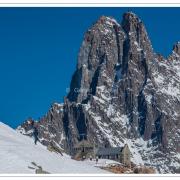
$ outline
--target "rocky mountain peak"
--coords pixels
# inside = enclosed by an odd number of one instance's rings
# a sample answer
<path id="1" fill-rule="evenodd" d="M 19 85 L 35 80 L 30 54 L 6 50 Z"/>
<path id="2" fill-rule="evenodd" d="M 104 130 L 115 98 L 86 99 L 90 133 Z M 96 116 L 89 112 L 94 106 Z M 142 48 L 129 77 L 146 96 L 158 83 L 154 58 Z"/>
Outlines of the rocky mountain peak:
<path id="1" fill-rule="evenodd" d="M 172 53 L 169 55 L 168 60 L 173 61 L 175 60 L 178 61 L 180 60 L 180 42 L 179 41 L 177 42 L 173 45 Z"/>
<path id="2" fill-rule="evenodd" d="M 100 51 L 98 54 L 103 54 L 104 50 L 103 50 L 105 46 L 107 46 L 113 41 L 112 36 L 114 36 L 115 33 L 121 33 L 123 38 L 125 36 L 121 27 L 115 19 L 110 17 L 102 16 L 101 16 L 91 28 L 85 33 L 81 48 L 80 49 L 78 60 L 78 69 L 79 69 L 86 66 L 85 65 L 91 68 L 89 64 L 88 66 L 88 58 L 84 55 L 87 55 L 90 51 L 91 49 L 95 49 L 95 48 Z M 86 47 L 86 49 L 83 48 Z M 100 52 L 101 51 L 103 51 L 103 52 Z M 100 46 L 101 45 L 103 46 Z"/>
<path id="3" fill-rule="evenodd" d="M 123 16 L 122 23 L 121 23 L 124 30 L 128 35 L 130 35 L 134 33 L 137 34 L 139 32 L 145 31 L 144 30 L 144 26 L 142 22 L 138 16 L 131 12 L 126 12 L 128 13 L 124 13 Z"/>
<path id="4" fill-rule="evenodd" d="M 130 45 L 129 46 L 131 47 L 132 51 L 137 50 L 141 52 L 142 49 L 146 55 L 146 52 L 149 57 L 149 59 L 152 59 L 152 55 L 153 51 L 152 46 L 150 41 L 145 27 L 144 24 L 140 18 L 135 14 L 131 12 L 126 12 L 128 13 L 124 13 L 122 21 L 122 27 L 125 32 L 126 32 L 129 42 Z"/>
<path id="5" fill-rule="evenodd" d="M 180 41 L 178 41 L 173 47 L 173 52 L 177 54 L 179 57 L 180 55 Z"/>
<path id="6" fill-rule="evenodd" d="M 138 25 L 141 24 L 142 24 L 142 22 L 139 17 L 135 14 L 131 12 L 127 12 L 123 14 L 123 18 L 122 23 L 123 26 L 125 31 L 128 32 L 135 31 Z"/>
<path id="7" fill-rule="evenodd" d="M 96 90 L 96 86 L 104 83 L 106 78 L 100 76 L 103 76 L 103 72 L 106 72 L 107 77 L 110 77 L 110 79 L 114 79 L 114 66 L 118 63 L 122 63 L 123 43 L 126 37 L 124 32 L 120 24 L 118 24 L 116 20 L 112 18 L 104 16 L 101 16 L 97 22 L 87 31 L 84 37 L 80 50 L 78 58 L 78 64 L 77 69 L 75 73 L 71 82 L 71 88 L 68 98 L 71 101 L 76 101 L 81 102 L 88 99 L 87 91 L 92 93 L 90 94 L 95 94 Z M 75 89 L 83 90 L 78 93 L 73 91 Z"/>
<path id="8" fill-rule="evenodd" d="M 70 91 L 65 100 L 63 105 L 54 104 L 47 114 L 39 121 L 39 127 L 40 135 L 45 145 L 53 140 L 69 153 L 72 153 L 72 147 L 83 138 L 87 139 L 94 144 L 102 146 L 105 144 L 112 146 L 120 146 L 127 143 L 131 150 L 132 154 L 132 161 L 137 164 L 138 163 L 157 166 L 159 172 L 177 172 L 176 164 L 180 163 L 180 156 L 176 156 L 180 151 L 180 130 L 180 126 L 179 122 L 180 118 L 180 77 L 179 73 L 180 65 L 179 61 L 173 61 L 179 58 L 180 48 L 180 42 L 174 46 L 172 56 L 171 54 L 172 63 L 167 61 L 160 55 L 154 52 L 145 27 L 141 20 L 133 12 L 128 12 L 123 15 L 122 23 L 118 23 L 115 19 L 105 16 L 101 16 L 91 28 L 86 32 L 79 52 L 77 66 L 72 78 L 70 87 Z M 173 160 L 173 164 L 169 165 L 169 162 Z"/>
<path id="9" fill-rule="evenodd" d="M 174 52 L 178 54 L 180 54 L 180 41 L 178 41 L 175 45 L 174 43 L 173 50 Z"/>

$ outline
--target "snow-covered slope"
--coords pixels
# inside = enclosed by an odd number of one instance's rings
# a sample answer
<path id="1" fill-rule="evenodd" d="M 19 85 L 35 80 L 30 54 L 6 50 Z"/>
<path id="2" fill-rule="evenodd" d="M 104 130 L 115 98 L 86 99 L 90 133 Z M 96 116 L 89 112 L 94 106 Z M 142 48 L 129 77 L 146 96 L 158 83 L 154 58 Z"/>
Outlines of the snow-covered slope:
<path id="1" fill-rule="evenodd" d="M 68 155 L 64 154 L 62 156 L 55 153 L 49 152 L 46 147 L 40 144 L 34 146 L 33 140 L 30 138 L 22 135 L 17 132 L 6 125 L 0 122 L 0 174 L 19 173 L 35 173 L 39 167 L 37 166 L 41 166 L 43 171 L 50 173 L 104 173 L 108 173 L 108 172 L 92 166 L 87 164 L 86 162 L 79 162 L 71 159 Z"/>

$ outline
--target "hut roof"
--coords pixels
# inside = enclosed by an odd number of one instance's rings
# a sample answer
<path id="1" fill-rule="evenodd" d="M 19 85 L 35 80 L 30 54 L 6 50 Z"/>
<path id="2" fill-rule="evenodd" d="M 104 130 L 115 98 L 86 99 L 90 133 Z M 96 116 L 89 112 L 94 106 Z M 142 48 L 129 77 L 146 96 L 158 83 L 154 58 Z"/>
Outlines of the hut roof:
<path id="1" fill-rule="evenodd" d="M 81 141 L 74 146 L 74 148 L 88 147 L 93 147 L 93 145 L 91 143 L 86 140 L 83 140 Z"/>

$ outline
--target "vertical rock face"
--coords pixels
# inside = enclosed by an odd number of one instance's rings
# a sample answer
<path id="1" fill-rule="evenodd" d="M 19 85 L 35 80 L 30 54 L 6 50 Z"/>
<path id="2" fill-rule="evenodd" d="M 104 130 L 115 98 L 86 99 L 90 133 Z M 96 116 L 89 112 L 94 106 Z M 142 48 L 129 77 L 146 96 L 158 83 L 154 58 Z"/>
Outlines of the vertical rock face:
<path id="1" fill-rule="evenodd" d="M 134 14 L 130 12 L 123 14 L 123 20 L 120 24 L 113 18 L 102 16 L 85 34 L 79 54 L 77 67 L 72 79 L 69 93 L 65 99 L 63 105 L 54 104 L 49 112 L 38 123 L 38 127 L 45 144 L 54 141 L 71 154 L 73 145 L 79 141 L 84 137 L 96 145 L 101 146 L 108 144 L 112 146 L 119 146 L 128 143 L 132 154 L 132 161 L 137 164 L 143 164 L 156 167 L 159 172 L 164 173 L 170 172 L 173 173 L 180 171 L 180 72 L 180 42 L 176 43 L 173 48 L 172 54 L 166 59 L 162 56 L 154 52 L 146 30 L 144 25 L 140 19 Z"/>
<path id="2" fill-rule="evenodd" d="M 79 54 L 77 69 L 73 76 L 71 83 L 71 90 L 68 96 L 68 100 L 80 103 L 85 103 L 91 98 L 87 95 L 96 95 L 96 87 L 105 84 L 110 87 L 112 83 L 107 82 L 107 78 L 111 79 L 114 79 L 114 66 L 122 61 L 123 47 L 123 42 L 125 38 L 125 34 L 120 26 L 114 19 L 102 16 L 93 26 L 93 27 L 86 32 Z M 105 75 L 105 74 L 109 76 L 107 77 Z M 76 90 L 80 90 L 77 92 Z"/>

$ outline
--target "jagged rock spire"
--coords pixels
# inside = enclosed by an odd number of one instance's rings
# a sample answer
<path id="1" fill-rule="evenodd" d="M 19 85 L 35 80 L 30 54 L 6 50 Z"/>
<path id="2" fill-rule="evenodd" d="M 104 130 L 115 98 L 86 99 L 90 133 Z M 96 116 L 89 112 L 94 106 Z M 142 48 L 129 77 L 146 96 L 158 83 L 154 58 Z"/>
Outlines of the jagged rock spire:
<path id="1" fill-rule="evenodd" d="M 127 35 L 130 42 L 130 46 L 131 46 L 133 50 L 132 51 L 136 50 L 141 51 L 141 49 L 143 50 L 146 56 L 150 59 L 152 58 L 153 51 L 152 46 L 150 41 L 145 27 L 141 19 L 135 14 L 131 12 L 126 12 L 125 14 L 124 12 L 122 23 L 121 23 L 123 28 Z M 147 52 L 148 54 L 145 53 Z"/>
<path id="2" fill-rule="evenodd" d="M 180 41 L 178 41 L 173 47 L 173 51 L 177 54 L 180 55 Z"/>
<path id="3" fill-rule="evenodd" d="M 88 98 L 87 92 L 91 92 L 91 94 L 96 94 L 96 86 L 103 84 L 107 80 L 103 75 L 103 70 L 110 79 L 114 79 L 114 75 L 113 73 L 115 64 L 122 63 L 123 49 L 123 43 L 125 38 L 125 34 L 120 24 L 119 25 L 115 19 L 109 17 L 101 16 L 99 19 L 86 33 L 79 52 L 77 69 L 73 76 L 71 83 L 71 88 L 68 98 L 70 101 L 74 101 L 79 102 L 86 101 Z M 78 93 L 73 90 L 77 89 L 81 90 Z M 111 84 L 108 85 L 111 86 Z"/>
<path id="4" fill-rule="evenodd" d="M 179 41 L 177 42 L 173 45 L 172 53 L 169 55 L 168 60 L 172 61 L 176 60 L 180 60 L 180 42 Z"/>
<path id="5" fill-rule="evenodd" d="M 174 43 L 173 49 L 173 53 L 175 53 L 176 57 L 180 57 L 180 41 L 178 41 L 175 45 Z"/>

